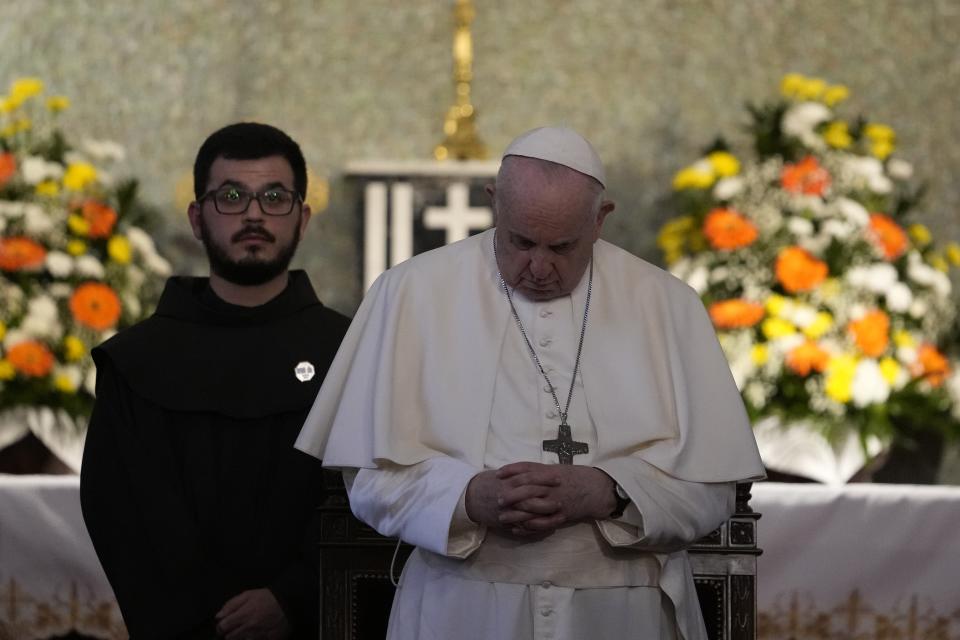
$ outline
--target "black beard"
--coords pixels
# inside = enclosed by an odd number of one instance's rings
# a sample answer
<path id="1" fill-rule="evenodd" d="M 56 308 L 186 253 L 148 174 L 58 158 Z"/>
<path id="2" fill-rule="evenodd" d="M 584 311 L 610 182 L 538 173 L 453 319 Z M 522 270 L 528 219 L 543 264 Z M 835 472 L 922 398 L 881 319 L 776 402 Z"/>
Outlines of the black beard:
<path id="1" fill-rule="evenodd" d="M 231 283 L 242 286 L 255 286 L 263 284 L 279 276 L 287 271 L 300 240 L 300 224 L 296 226 L 293 238 L 289 244 L 281 248 L 276 257 L 271 260 L 262 260 L 254 256 L 248 255 L 238 260 L 232 259 L 223 248 L 212 241 L 203 217 L 199 216 L 199 221 L 202 242 L 206 251 L 211 272 Z"/>

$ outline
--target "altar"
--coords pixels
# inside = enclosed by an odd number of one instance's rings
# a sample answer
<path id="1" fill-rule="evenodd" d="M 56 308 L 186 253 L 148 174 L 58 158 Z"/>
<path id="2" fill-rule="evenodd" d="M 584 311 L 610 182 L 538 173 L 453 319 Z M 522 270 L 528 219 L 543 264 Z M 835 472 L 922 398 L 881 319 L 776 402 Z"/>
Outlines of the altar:
<path id="1" fill-rule="evenodd" d="M 758 536 L 763 553 L 758 560 L 758 639 L 952 640 L 960 637 L 960 535 L 960 487 L 859 484 L 831 487 L 809 484 L 760 483 L 753 486 L 752 508 L 759 513 Z M 126 639 L 121 617 L 83 525 L 79 502 L 78 476 L 4 476 L 0 477 L 0 639 L 32 640 L 77 633 L 90 638 Z"/>

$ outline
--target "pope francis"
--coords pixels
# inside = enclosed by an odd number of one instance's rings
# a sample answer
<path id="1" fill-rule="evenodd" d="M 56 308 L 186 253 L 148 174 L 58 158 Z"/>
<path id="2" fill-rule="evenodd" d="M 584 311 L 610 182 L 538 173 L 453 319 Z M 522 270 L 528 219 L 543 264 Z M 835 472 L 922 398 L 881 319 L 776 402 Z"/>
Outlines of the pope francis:
<path id="1" fill-rule="evenodd" d="M 398 537 L 417 547 L 405 566 L 390 615 L 389 639 L 466 638 L 626 638 L 698 640 L 706 636 L 684 547 L 716 528 L 733 510 L 736 481 L 763 477 L 763 470 L 744 407 L 698 295 L 675 277 L 598 238 L 614 203 L 606 198 L 603 164 L 587 140 L 568 128 L 545 127 L 522 134 L 507 147 L 491 196 L 496 228 L 413 258 L 383 274 L 367 292 L 295 445 L 343 472 L 353 513 L 384 535 Z"/>

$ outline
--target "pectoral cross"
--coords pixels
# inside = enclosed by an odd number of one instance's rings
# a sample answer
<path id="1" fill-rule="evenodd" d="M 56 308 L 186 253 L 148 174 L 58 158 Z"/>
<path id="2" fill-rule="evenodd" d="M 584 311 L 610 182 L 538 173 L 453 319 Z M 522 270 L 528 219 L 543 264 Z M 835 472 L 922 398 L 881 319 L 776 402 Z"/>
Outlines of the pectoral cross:
<path id="1" fill-rule="evenodd" d="M 587 443 L 574 441 L 572 437 L 571 427 L 564 422 L 559 425 L 558 434 L 557 439 L 543 441 L 543 450 L 549 452 L 558 454 L 560 464 L 564 464 L 573 465 L 573 455 L 588 454 L 589 448 Z"/>

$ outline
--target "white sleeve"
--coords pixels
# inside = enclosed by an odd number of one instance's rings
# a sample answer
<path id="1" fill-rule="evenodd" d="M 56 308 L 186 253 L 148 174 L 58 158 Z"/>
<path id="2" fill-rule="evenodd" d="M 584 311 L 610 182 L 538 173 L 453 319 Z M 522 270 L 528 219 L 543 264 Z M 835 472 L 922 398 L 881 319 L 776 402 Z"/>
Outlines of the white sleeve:
<path id="1" fill-rule="evenodd" d="M 485 535 L 485 527 L 470 521 L 466 514 L 464 499 L 466 488 L 470 480 L 479 470 L 464 462 L 445 456 L 438 456 L 407 467 L 383 461 L 377 469 L 344 470 L 344 478 L 354 515 L 385 536 L 401 538 L 405 542 L 442 555 L 464 558 L 478 548 Z"/>
<path id="2" fill-rule="evenodd" d="M 658 552 L 672 552 L 684 548 L 712 531 L 732 514 L 735 506 L 736 482 L 704 483 L 680 480 L 635 457 L 613 459 L 598 466 L 618 483 L 630 497 L 631 501 L 621 518 L 597 521 L 601 533 L 612 546 L 637 548 Z"/>

